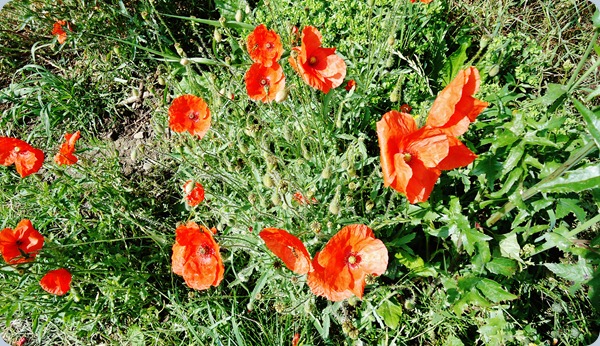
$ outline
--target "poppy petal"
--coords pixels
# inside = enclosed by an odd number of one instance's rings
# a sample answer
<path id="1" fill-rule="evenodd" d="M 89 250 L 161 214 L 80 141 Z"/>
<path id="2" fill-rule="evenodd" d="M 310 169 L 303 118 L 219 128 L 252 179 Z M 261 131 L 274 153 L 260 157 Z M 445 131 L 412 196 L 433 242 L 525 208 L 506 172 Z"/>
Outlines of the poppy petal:
<path id="1" fill-rule="evenodd" d="M 447 157 L 442 160 L 437 166 L 438 169 L 443 170 L 449 170 L 454 169 L 460 167 L 464 167 L 468 165 L 474 161 L 477 157 L 477 155 L 467 148 L 461 141 L 454 137 L 448 137 L 449 143 L 449 151 Z"/>
<path id="2" fill-rule="evenodd" d="M 210 128 L 211 118 L 211 114 L 207 104 L 202 98 L 190 94 L 180 96 L 174 99 L 169 109 L 169 127 L 176 132 L 188 132 L 192 135 L 198 136 L 200 139 L 204 137 Z"/>
<path id="3" fill-rule="evenodd" d="M 440 169 L 426 167 L 420 160 L 415 159 L 410 162 L 410 166 L 412 171 L 412 176 L 406 187 L 406 196 L 410 203 L 417 203 L 426 201 L 431 193 L 435 184 L 437 181 L 441 173 Z"/>
<path id="4" fill-rule="evenodd" d="M 63 268 L 50 271 L 39 281 L 41 287 L 46 291 L 51 294 L 61 296 L 66 294 L 70 289 L 71 282 L 72 280 L 72 276 L 70 272 Z"/>
<path id="5" fill-rule="evenodd" d="M 312 269 L 311 264 L 310 255 L 301 240 L 284 230 L 275 228 L 264 228 L 259 234 L 269 249 L 278 257 L 283 261 L 287 268 L 297 274 L 303 275 L 308 273 Z"/>

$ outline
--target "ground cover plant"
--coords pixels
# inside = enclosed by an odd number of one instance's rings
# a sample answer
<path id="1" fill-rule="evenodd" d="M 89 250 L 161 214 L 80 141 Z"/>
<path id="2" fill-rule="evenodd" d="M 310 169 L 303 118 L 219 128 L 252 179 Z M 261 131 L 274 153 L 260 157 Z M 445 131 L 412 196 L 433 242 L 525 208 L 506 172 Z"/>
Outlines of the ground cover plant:
<path id="1" fill-rule="evenodd" d="M 590 345 L 599 335 L 600 192 L 598 86 L 600 14 L 592 3 L 564 1 L 518 1 L 502 2 L 375 0 L 362 2 L 222 1 L 11 1 L 0 13 L 0 248 L 0 319 L 3 339 L 13 344 L 250 345 L 522 345 Z"/>

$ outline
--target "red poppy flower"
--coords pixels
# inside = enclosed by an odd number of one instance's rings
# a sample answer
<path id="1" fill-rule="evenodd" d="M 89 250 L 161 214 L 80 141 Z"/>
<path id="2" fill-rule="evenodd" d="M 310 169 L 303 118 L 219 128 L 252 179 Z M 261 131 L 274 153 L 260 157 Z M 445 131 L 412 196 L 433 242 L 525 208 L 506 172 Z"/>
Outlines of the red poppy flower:
<path id="1" fill-rule="evenodd" d="M 388 252 L 382 241 L 375 238 L 373 232 L 369 227 L 359 224 L 354 224 L 343 228 L 329 240 L 321 252 L 317 253 L 312 262 L 314 270 L 308 273 L 307 283 L 313 293 L 333 301 L 339 301 L 354 295 L 362 299 L 365 285 L 365 279 L 367 275 L 380 275 L 385 272 L 388 262 Z"/>
<path id="2" fill-rule="evenodd" d="M 20 221 L 15 229 L 6 228 L 0 232 L 0 252 L 7 263 L 12 265 L 29 262 L 33 261 L 43 246 L 44 242 L 44 238 L 38 231 L 33 228 L 31 221 L 27 219 L 24 219 Z"/>
<path id="3" fill-rule="evenodd" d="M 203 290 L 207 289 L 211 286 L 218 286 L 223 278 L 224 271 L 224 267 L 219 250 L 219 246 L 212 237 L 213 232 L 202 226 L 198 226 L 195 222 L 191 221 L 184 225 L 179 226 L 176 230 L 176 241 L 173 246 L 172 265 L 172 269 L 175 274 L 183 276 L 186 283 L 189 287 L 199 290 Z"/>
<path id="4" fill-rule="evenodd" d="M 172 130 L 180 133 L 186 131 L 193 135 L 203 138 L 210 128 L 211 116 L 207 103 L 201 98 L 190 94 L 180 96 L 174 99 L 168 111 L 169 115 L 169 125 Z"/>
<path id="5" fill-rule="evenodd" d="M 322 38 L 320 32 L 312 26 L 308 26 L 303 29 L 301 47 L 294 47 L 293 52 L 296 56 L 292 54 L 289 59 L 290 64 L 298 73 L 305 82 L 312 87 L 320 90 L 325 93 L 328 93 L 330 89 L 341 85 L 346 74 L 346 65 L 343 59 L 335 54 L 335 48 L 325 48 L 321 47 Z"/>
<path id="6" fill-rule="evenodd" d="M 189 180 L 183 185 L 183 189 L 186 194 L 185 200 L 189 206 L 194 207 L 200 204 L 204 200 L 205 196 L 205 191 L 203 187 L 200 183 L 195 183 L 191 180 Z"/>
<path id="7" fill-rule="evenodd" d="M 470 67 L 465 70 L 461 70 L 457 75 L 439 94 L 433 104 L 426 123 L 428 127 L 442 128 L 447 134 L 457 137 L 466 132 L 469 125 L 488 105 L 488 103 L 474 98 L 473 95 L 478 91 L 480 83 L 480 78 L 478 70 L 474 67 Z"/>
<path id="8" fill-rule="evenodd" d="M 292 346 L 297 346 L 300 340 L 300 335 L 299 333 L 295 333 L 292 340 Z"/>
<path id="9" fill-rule="evenodd" d="M 63 20 L 59 20 L 55 22 L 53 26 L 52 35 L 57 36 L 57 41 L 58 39 L 59 44 L 63 44 L 66 40 L 67 38 L 67 34 L 63 28 L 63 26 L 67 26 L 70 31 L 71 30 L 70 23 L 67 22 Z"/>
<path id="10" fill-rule="evenodd" d="M 250 98 L 255 100 L 259 100 L 265 103 L 274 100 L 276 97 L 277 93 L 285 88 L 285 78 L 282 67 L 278 63 L 274 62 L 269 68 L 259 63 L 254 63 L 247 72 L 245 76 L 245 80 L 247 92 Z"/>
<path id="11" fill-rule="evenodd" d="M 310 256 L 303 243 L 296 237 L 284 230 L 275 228 L 264 228 L 258 235 L 264 240 L 267 247 L 278 257 L 282 260 L 287 267 L 295 273 L 302 275 L 308 273 L 311 269 L 311 263 Z"/>
<path id="12" fill-rule="evenodd" d="M 59 153 L 55 154 L 54 160 L 57 164 L 62 165 L 69 165 L 74 164 L 78 161 L 77 157 L 73 155 L 75 148 L 75 143 L 80 137 L 80 132 L 78 131 L 73 134 L 67 133 L 65 135 L 65 142 L 62 143 Z"/>
<path id="13" fill-rule="evenodd" d="M 422 202 L 427 200 L 442 170 L 447 170 L 465 166 L 472 162 L 477 157 L 464 144 L 454 137 L 447 134 L 443 129 L 425 127 L 418 130 L 414 119 L 408 114 L 393 110 L 385 114 L 377 124 L 377 130 L 380 148 L 382 169 L 384 180 L 384 186 L 390 186 L 399 192 L 406 195 L 410 203 Z"/>
<path id="14" fill-rule="evenodd" d="M 42 288 L 49 293 L 60 296 L 64 295 L 70 290 L 70 286 L 72 278 L 71 272 L 63 268 L 54 270 L 50 271 L 39 281 Z"/>
<path id="15" fill-rule="evenodd" d="M 420 0 L 420 2 L 427 4 L 428 4 L 434 0 Z M 411 4 L 412 3 L 416 2 L 416 0 L 411 0 Z"/>
<path id="16" fill-rule="evenodd" d="M 283 51 L 281 40 L 278 34 L 272 30 L 268 30 L 264 24 L 259 24 L 248 37 L 247 42 L 247 48 L 251 58 L 254 62 L 262 64 L 266 67 L 270 67 L 281 58 Z"/>
<path id="17" fill-rule="evenodd" d="M 34 148 L 24 141 L 14 138 L 4 137 L 0 137 L 0 165 L 8 166 L 14 163 L 17 171 L 23 178 L 38 171 L 42 166 L 44 159 L 44 154 L 41 150 Z"/>
<path id="18" fill-rule="evenodd" d="M 400 110 L 402 113 L 406 113 L 408 114 L 412 111 L 412 107 L 410 105 L 406 104 L 402 104 L 400 108 Z"/>
<path id="19" fill-rule="evenodd" d="M 346 91 L 350 91 L 354 88 L 356 87 L 356 83 L 355 80 L 349 80 L 346 85 L 345 88 Z"/>

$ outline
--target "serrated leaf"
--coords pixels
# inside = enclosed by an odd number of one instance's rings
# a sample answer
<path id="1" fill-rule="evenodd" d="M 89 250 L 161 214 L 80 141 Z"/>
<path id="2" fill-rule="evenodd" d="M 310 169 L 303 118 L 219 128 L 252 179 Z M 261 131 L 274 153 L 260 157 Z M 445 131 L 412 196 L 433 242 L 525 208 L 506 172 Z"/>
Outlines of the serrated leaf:
<path id="1" fill-rule="evenodd" d="M 562 198 L 557 201 L 556 210 L 556 216 L 559 220 L 566 216 L 570 213 L 573 213 L 577 218 L 579 220 L 583 222 L 587 218 L 587 214 L 585 210 L 579 206 L 580 200 L 574 199 L 570 199 Z"/>
<path id="2" fill-rule="evenodd" d="M 558 100 L 565 97 L 568 90 L 567 86 L 561 84 L 549 83 L 546 92 L 543 96 L 537 98 L 534 103 L 540 104 L 546 107 L 552 106 Z"/>
<path id="3" fill-rule="evenodd" d="M 523 174 L 523 169 L 519 167 L 517 167 L 517 168 L 512 171 L 511 171 L 506 180 L 502 185 L 501 189 L 490 194 L 490 198 L 496 199 L 501 197 L 508 193 L 516 182 L 520 179 Z"/>
<path id="4" fill-rule="evenodd" d="M 577 99 L 573 99 L 572 101 L 577 110 L 580 112 L 587 126 L 587 130 L 589 131 L 593 138 L 596 144 L 600 149 L 600 117 L 594 112 L 590 110 L 584 105 L 579 101 Z"/>
<path id="5" fill-rule="evenodd" d="M 434 277 L 438 274 L 434 269 L 426 265 L 422 258 L 417 255 L 412 255 L 405 251 L 400 250 L 395 256 L 401 264 L 405 266 L 410 270 L 410 274 L 415 276 L 428 277 Z"/>
<path id="6" fill-rule="evenodd" d="M 388 300 L 387 300 L 382 303 L 382 305 L 376 310 L 378 315 L 382 318 L 387 326 L 392 329 L 396 329 L 400 321 L 400 317 L 402 316 L 403 310 L 401 306 L 397 304 L 395 304 Z"/>
<path id="7" fill-rule="evenodd" d="M 538 187 L 541 192 L 556 192 L 560 193 L 571 192 L 580 192 L 589 189 L 597 188 L 600 184 L 600 163 L 584 167 L 573 171 L 569 171 L 564 175 L 562 176 L 540 185 Z"/>
<path id="8" fill-rule="evenodd" d="M 482 242 L 486 242 L 492 239 L 492 237 L 488 236 L 481 232 L 475 229 L 470 228 L 466 229 L 461 229 L 463 245 L 468 254 L 472 256 L 474 249 L 476 243 Z"/>
<path id="9" fill-rule="evenodd" d="M 586 282 L 592 278 L 592 271 L 591 267 L 584 258 L 580 257 L 577 264 L 550 263 L 544 263 L 544 266 L 554 273 L 556 275 L 568 281 L 572 281 L 576 284 Z"/>
<path id="10" fill-rule="evenodd" d="M 485 297 L 495 303 L 497 303 L 506 300 L 513 300 L 519 297 L 507 291 L 498 283 L 494 281 L 489 279 L 483 278 L 477 283 L 477 287 Z"/>
<path id="11" fill-rule="evenodd" d="M 517 262 L 512 259 L 502 257 L 495 258 L 486 264 L 486 269 L 492 273 L 497 274 L 503 275 L 509 277 L 515 274 L 517 270 Z"/>
<path id="12" fill-rule="evenodd" d="M 517 145 L 511 148 L 506 160 L 503 165 L 502 174 L 501 176 L 503 176 L 515 168 L 518 164 L 520 160 L 524 153 L 525 147 L 523 141 Z"/>
<path id="13" fill-rule="evenodd" d="M 458 337 L 451 335 L 446 339 L 446 340 L 443 345 L 446 346 L 464 346 L 464 343 Z"/>

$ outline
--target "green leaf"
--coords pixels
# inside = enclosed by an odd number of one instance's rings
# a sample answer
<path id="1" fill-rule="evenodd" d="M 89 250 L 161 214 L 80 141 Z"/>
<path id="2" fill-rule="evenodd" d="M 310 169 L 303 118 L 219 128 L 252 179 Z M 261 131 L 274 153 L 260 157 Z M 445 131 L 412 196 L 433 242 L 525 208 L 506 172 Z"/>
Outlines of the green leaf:
<path id="1" fill-rule="evenodd" d="M 572 101 L 577 110 L 581 113 L 586 124 L 588 130 L 592 136 L 596 144 L 600 149 L 600 117 L 594 112 L 590 110 L 584 105 L 579 101 L 577 99 L 573 99 Z"/>
<path id="2" fill-rule="evenodd" d="M 400 321 L 400 317 L 402 316 L 403 310 L 401 306 L 390 301 L 386 299 L 382 304 L 376 311 L 379 316 L 382 317 L 385 323 L 388 327 L 392 329 L 396 329 Z"/>
<path id="3" fill-rule="evenodd" d="M 505 162 L 504 163 L 501 176 L 503 176 L 517 166 L 520 160 L 524 153 L 525 147 L 524 143 L 522 142 L 512 148 L 511 149 Z"/>
<path id="4" fill-rule="evenodd" d="M 509 277 L 515 274 L 517 270 L 517 262 L 511 259 L 502 257 L 495 258 L 486 264 L 486 269 L 492 273 L 497 274 L 503 275 Z"/>
<path id="5" fill-rule="evenodd" d="M 545 268 L 546 267 L 556 275 L 568 281 L 572 281 L 576 284 L 586 282 L 592 278 L 592 268 L 586 261 L 583 257 L 580 257 L 577 264 L 549 263 L 544 263 Z"/>
<path id="6" fill-rule="evenodd" d="M 485 297 L 495 303 L 506 300 L 513 300 L 519 297 L 503 289 L 500 284 L 492 280 L 483 278 L 477 283 L 477 287 Z"/>
<path id="7" fill-rule="evenodd" d="M 470 47 L 471 43 L 470 38 L 463 37 L 459 39 L 460 47 L 456 51 L 451 54 L 441 70 L 441 74 L 443 79 L 444 85 L 448 85 L 457 74 L 460 70 L 467 59 L 466 51 Z"/>
<path id="8" fill-rule="evenodd" d="M 482 242 L 486 242 L 492 239 L 492 237 L 488 236 L 481 232 L 475 229 L 470 228 L 466 229 L 461 229 L 463 245 L 468 254 L 472 256 L 474 249 L 476 243 Z"/>
<path id="9" fill-rule="evenodd" d="M 573 192 L 580 192 L 589 189 L 597 188 L 600 184 L 600 162 L 594 165 L 590 165 L 573 171 L 569 171 L 564 175 L 555 179 L 539 185 L 538 187 L 540 192 L 556 192 L 560 193 Z"/>
<path id="10" fill-rule="evenodd" d="M 450 335 L 446 340 L 443 345 L 446 346 L 464 346 L 464 343 L 457 337 L 453 335 Z"/>
<path id="11" fill-rule="evenodd" d="M 509 258 L 521 261 L 520 252 L 521 248 L 518 242 L 516 232 L 511 232 L 503 237 L 503 239 L 499 241 L 500 252 L 503 257 Z"/>
<path id="12" fill-rule="evenodd" d="M 549 112 L 552 112 L 552 109 L 556 109 L 564 100 L 566 96 L 568 90 L 567 86 L 553 83 L 549 83 L 545 94 L 532 102 L 543 105 L 545 107 L 550 108 Z"/>
<path id="13" fill-rule="evenodd" d="M 580 200 L 563 198 L 557 201 L 556 212 L 556 219 L 560 219 L 568 215 L 569 213 L 573 213 L 577 218 L 579 220 L 583 222 L 587 217 L 587 214 L 585 210 L 579 206 Z"/>
<path id="14" fill-rule="evenodd" d="M 436 270 L 426 265 L 421 257 L 417 255 L 412 255 L 405 251 L 401 251 L 396 253 L 395 257 L 399 260 L 399 262 L 405 266 L 410 270 L 410 274 L 415 276 L 428 277 L 435 277 L 437 274 Z"/>

